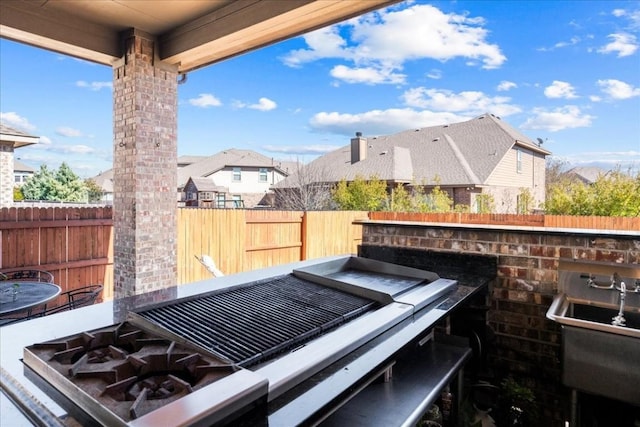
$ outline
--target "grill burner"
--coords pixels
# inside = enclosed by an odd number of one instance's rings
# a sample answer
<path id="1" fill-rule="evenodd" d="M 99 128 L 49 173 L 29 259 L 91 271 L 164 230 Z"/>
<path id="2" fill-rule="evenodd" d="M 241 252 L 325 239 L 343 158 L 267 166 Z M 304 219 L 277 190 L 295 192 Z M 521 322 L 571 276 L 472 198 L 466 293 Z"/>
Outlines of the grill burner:
<path id="1" fill-rule="evenodd" d="M 92 397 L 98 400 L 123 420 L 132 420 L 161 407 L 236 371 L 236 367 L 216 358 L 211 358 L 170 340 L 153 336 L 143 330 L 125 322 L 117 326 L 92 332 L 85 332 L 77 336 L 33 345 L 27 355 L 31 361 L 31 355 L 36 353 L 38 358 Z"/>
<path id="2" fill-rule="evenodd" d="M 330 288 L 290 275 L 284 275 L 222 292 L 137 312 L 136 315 L 239 365 L 245 367 L 267 360 L 282 352 L 296 347 L 317 335 L 325 332 L 377 306 L 375 301 Z"/>

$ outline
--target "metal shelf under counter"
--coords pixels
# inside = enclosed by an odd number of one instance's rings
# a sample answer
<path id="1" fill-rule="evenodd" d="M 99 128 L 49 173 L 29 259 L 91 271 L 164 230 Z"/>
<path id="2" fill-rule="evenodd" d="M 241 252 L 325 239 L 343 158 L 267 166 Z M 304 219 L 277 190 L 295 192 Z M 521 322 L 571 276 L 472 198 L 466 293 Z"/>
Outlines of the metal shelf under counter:
<path id="1" fill-rule="evenodd" d="M 370 384 L 356 395 L 347 403 L 322 422 L 322 426 L 414 426 L 426 411 L 436 402 L 445 386 L 457 379 L 456 395 L 460 397 L 462 377 L 462 370 L 466 362 L 471 356 L 471 349 L 465 346 L 431 341 L 423 346 L 420 352 L 407 354 L 405 358 L 399 358 L 393 366 L 392 377 L 387 381 L 377 381 Z"/>

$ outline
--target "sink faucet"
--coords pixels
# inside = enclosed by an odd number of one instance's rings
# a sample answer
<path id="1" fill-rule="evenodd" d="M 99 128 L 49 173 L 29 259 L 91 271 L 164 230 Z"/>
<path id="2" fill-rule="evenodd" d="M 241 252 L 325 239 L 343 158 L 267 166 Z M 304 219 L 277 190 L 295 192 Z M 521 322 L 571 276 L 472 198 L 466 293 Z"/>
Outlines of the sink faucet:
<path id="1" fill-rule="evenodd" d="M 626 322 L 624 315 L 625 298 L 626 292 L 626 285 L 624 281 L 620 281 L 620 287 L 619 285 L 620 295 L 620 306 L 619 310 L 618 315 L 612 318 L 612 325 L 617 326 L 625 326 Z M 616 276 L 615 272 L 613 276 Z"/>
<path id="2" fill-rule="evenodd" d="M 615 274 L 612 276 L 610 285 L 601 285 L 599 284 L 594 280 L 596 276 L 592 275 L 588 276 L 587 286 L 592 288 L 603 289 L 614 289 L 617 275 L 617 273 L 613 273 Z"/>

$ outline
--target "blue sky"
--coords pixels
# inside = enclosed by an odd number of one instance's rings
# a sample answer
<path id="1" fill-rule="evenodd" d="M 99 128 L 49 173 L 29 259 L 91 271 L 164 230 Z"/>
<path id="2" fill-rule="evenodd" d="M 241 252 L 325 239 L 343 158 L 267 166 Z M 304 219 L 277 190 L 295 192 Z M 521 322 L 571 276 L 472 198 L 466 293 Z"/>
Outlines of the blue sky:
<path id="1" fill-rule="evenodd" d="M 324 153 L 347 144 L 357 130 L 368 136 L 388 134 L 408 129 L 463 121 L 489 111 L 535 140 L 540 137 L 553 156 L 576 166 L 596 164 L 605 167 L 640 167 L 640 1 L 464 1 L 442 2 L 408 1 L 373 13 L 189 73 L 186 83 L 178 86 L 178 155 L 211 155 L 228 148 L 250 149 L 278 159 L 309 161 Z M 3 39 L 0 43 L 0 112 L 3 123 L 41 137 L 41 144 L 16 150 L 15 157 L 37 169 L 43 163 L 56 168 L 64 161 L 84 179 L 111 168 L 113 154 L 112 131 L 112 69 Z"/>

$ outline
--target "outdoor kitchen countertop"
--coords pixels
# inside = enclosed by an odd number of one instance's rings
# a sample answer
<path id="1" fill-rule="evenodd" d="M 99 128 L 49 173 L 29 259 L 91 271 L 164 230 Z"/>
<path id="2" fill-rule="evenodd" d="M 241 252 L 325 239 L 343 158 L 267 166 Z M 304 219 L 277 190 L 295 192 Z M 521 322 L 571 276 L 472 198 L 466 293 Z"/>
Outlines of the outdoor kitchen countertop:
<path id="1" fill-rule="evenodd" d="M 33 425 L 4 393 L 8 380 L 18 387 L 29 400 L 39 402 L 38 408 L 45 412 L 50 412 L 53 417 L 63 419 L 66 415 L 66 411 L 36 385 L 25 376 L 25 368 L 22 361 L 24 347 L 62 337 L 119 323 L 122 315 L 117 313 L 119 302 L 110 301 L 98 304 L 10 325 L 0 328 L 0 366 L 2 370 L 3 391 L 0 395 L 1 424 L 16 427 Z M 342 255 L 309 260 L 206 280 L 178 286 L 171 295 L 175 298 L 187 297 L 226 287 L 247 283 L 266 278 L 290 273 L 294 269 L 351 256 Z M 445 302 L 453 305 L 486 283 L 491 279 L 474 276 L 464 277 L 447 277 L 439 273 L 441 277 L 460 280 L 461 285 L 456 292 L 450 295 Z M 144 295 L 145 301 L 150 302 L 148 295 Z M 127 301 L 126 306 L 131 306 L 131 301 Z"/>

